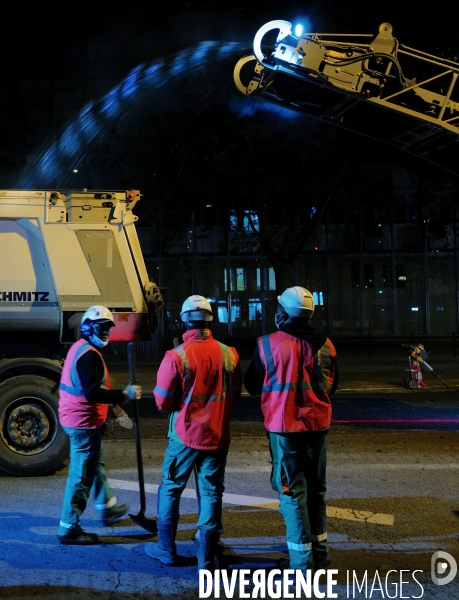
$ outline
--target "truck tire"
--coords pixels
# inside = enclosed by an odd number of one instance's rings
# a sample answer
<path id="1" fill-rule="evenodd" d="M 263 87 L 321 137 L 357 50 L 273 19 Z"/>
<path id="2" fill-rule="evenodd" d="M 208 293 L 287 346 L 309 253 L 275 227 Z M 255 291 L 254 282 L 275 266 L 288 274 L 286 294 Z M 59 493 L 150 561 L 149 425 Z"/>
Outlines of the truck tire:
<path id="1" fill-rule="evenodd" d="M 31 476 L 47 474 L 56 470 L 69 456 L 69 438 L 59 424 L 57 408 L 58 404 L 57 383 L 44 377 L 33 375 L 19 375 L 0 383 L 0 469 L 17 476 Z"/>

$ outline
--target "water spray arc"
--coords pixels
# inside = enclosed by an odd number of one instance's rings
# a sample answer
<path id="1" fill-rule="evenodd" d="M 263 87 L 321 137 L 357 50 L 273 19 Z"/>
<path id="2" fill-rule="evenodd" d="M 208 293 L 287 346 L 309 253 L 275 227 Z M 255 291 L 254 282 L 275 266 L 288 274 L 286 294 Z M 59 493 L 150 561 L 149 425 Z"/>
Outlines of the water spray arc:
<path id="1" fill-rule="evenodd" d="M 35 161 L 24 169 L 15 185 L 17 189 L 104 187 L 113 187 L 113 165 L 124 150 L 116 144 L 117 130 L 128 129 L 135 120 L 142 119 L 142 115 L 155 112 L 160 119 L 162 112 L 175 108 L 179 112 L 189 103 L 200 103 L 210 94 L 214 94 L 223 100 L 231 94 L 231 69 L 225 70 L 225 61 L 232 61 L 233 54 L 242 50 L 244 46 L 237 43 L 224 43 L 213 41 L 206 41 L 173 55 L 161 58 L 149 63 L 142 64 L 133 69 L 124 80 L 109 91 L 103 98 L 89 103 L 82 108 L 77 118 L 65 128 L 57 138 L 42 149 Z"/>

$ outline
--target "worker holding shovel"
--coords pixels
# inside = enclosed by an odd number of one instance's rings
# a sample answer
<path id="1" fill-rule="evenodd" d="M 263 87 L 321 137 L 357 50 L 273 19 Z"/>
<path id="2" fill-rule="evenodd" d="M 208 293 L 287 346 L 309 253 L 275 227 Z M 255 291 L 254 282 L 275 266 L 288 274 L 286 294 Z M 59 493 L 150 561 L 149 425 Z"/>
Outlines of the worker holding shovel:
<path id="1" fill-rule="evenodd" d="M 212 309 L 206 298 L 195 294 L 185 300 L 180 315 L 186 331 L 183 335 L 184 343 L 167 352 L 159 368 L 154 393 L 158 410 L 169 414 L 168 443 L 162 467 L 162 482 L 158 491 L 158 525 L 159 543 L 150 542 L 145 545 L 147 554 L 167 565 L 179 565 L 175 541 L 179 517 L 180 497 L 192 472 L 196 471 L 200 506 L 198 522 L 198 569 L 218 569 L 217 551 L 220 534 L 222 530 L 222 502 L 226 461 L 230 439 L 230 422 L 233 400 L 241 394 L 241 375 L 238 355 L 235 349 L 227 346 L 214 339 L 210 329 L 213 318 Z"/>
<path id="2" fill-rule="evenodd" d="M 80 330 L 82 338 L 71 346 L 66 358 L 59 387 L 59 421 L 70 439 L 70 462 L 57 538 L 62 545 L 90 545 L 98 543 L 98 535 L 84 531 L 80 524 L 80 518 L 86 507 L 91 490 L 93 490 L 95 507 L 104 525 L 110 526 L 127 512 L 127 506 L 123 504 L 119 505 L 115 496 L 107 481 L 104 465 L 102 442 L 102 429 L 105 423 L 110 405 L 130 400 L 139 400 L 141 396 L 141 387 L 131 383 L 123 390 L 110 390 L 109 374 L 100 350 L 108 344 L 110 329 L 115 325 L 112 313 L 106 306 L 96 305 L 89 308 L 82 317 Z"/>

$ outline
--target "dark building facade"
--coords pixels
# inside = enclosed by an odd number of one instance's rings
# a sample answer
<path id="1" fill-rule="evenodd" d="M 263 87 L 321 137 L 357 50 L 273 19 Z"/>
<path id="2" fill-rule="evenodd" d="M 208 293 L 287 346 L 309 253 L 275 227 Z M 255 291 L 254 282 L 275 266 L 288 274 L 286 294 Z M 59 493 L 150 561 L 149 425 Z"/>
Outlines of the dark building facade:
<path id="1" fill-rule="evenodd" d="M 407 187 L 399 183 L 392 193 L 376 205 L 364 199 L 357 208 L 342 204 L 330 207 L 312 239 L 307 240 L 295 266 L 292 283 L 304 286 L 313 292 L 317 307 L 314 322 L 334 336 L 450 336 L 458 329 L 458 277 L 459 271 L 458 208 L 454 184 L 449 181 L 434 191 L 420 190 L 408 182 Z M 139 230 L 150 274 L 163 287 L 167 302 L 167 318 L 164 323 L 164 333 L 167 337 L 180 330 L 179 313 L 181 301 L 192 292 L 207 296 L 217 317 L 216 330 L 226 337 L 253 337 L 271 329 L 276 303 L 276 280 L 273 268 L 257 251 L 256 235 L 248 229 L 242 232 L 233 226 L 230 214 L 227 227 L 202 227 L 199 217 L 193 218 L 190 213 L 190 224 L 179 241 L 162 245 L 162 251 L 158 252 L 158 228 L 155 223 Z"/>

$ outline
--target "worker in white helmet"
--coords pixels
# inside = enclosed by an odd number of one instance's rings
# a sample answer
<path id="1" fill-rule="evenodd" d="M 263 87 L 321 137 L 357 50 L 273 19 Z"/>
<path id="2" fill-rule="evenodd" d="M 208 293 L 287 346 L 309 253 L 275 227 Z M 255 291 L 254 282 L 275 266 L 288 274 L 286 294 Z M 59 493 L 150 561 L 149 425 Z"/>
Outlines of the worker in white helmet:
<path id="1" fill-rule="evenodd" d="M 107 418 L 109 405 L 121 403 L 128 400 L 139 400 L 141 396 L 141 386 L 129 384 L 124 390 L 110 390 L 109 374 L 101 350 L 108 344 L 110 330 L 115 324 L 111 311 L 106 306 L 96 305 L 90 307 L 82 316 L 80 329 L 81 339 L 72 345 L 66 357 L 59 387 L 59 400 L 58 409 L 60 423 L 70 439 L 70 462 L 57 538 L 62 545 L 89 545 L 98 543 L 98 535 L 83 531 L 80 522 L 80 517 L 85 509 L 92 488 L 95 507 L 104 525 L 109 526 L 127 512 L 127 505 L 119 504 L 107 481 L 104 465 L 102 442 L 102 430 Z"/>
<path id="2" fill-rule="evenodd" d="M 214 339 L 210 330 L 213 318 L 211 306 L 205 297 L 194 294 L 184 301 L 180 315 L 185 331 L 182 344 L 167 352 L 159 368 L 154 393 L 157 406 L 161 412 L 169 414 L 168 442 L 162 469 L 162 480 L 158 493 L 158 542 L 145 544 L 147 554 L 167 565 L 179 564 L 175 541 L 179 517 L 180 497 L 192 472 L 196 468 L 199 502 L 198 533 L 198 568 L 210 570 L 218 567 L 217 553 L 222 524 L 222 503 L 226 462 L 230 440 L 230 422 L 233 400 L 241 394 L 241 377 L 238 354 L 235 349 L 227 346 Z"/>
<path id="3" fill-rule="evenodd" d="M 299 569 L 305 574 L 307 569 L 319 569 L 330 565 L 326 520 L 326 442 L 331 419 L 330 395 L 336 389 L 338 382 L 335 348 L 327 336 L 310 325 L 310 320 L 314 313 L 314 302 L 312 294 L 303 287 L 295 286 L 285 290 L 278 298 L 278 305 L 275 317 L 276 332 L 259 338 L 256 351 L 244 378 L 245 387 L 251 395 L 261 395 L 261 406 L 268 435 L 273 467 L 271 477 L 272 488 L 279 492 L 280 502 L 279 511 L 286 523 L 286 535 L 289 559 L 282 559 L 277 566 L 281 568 Z"/>

